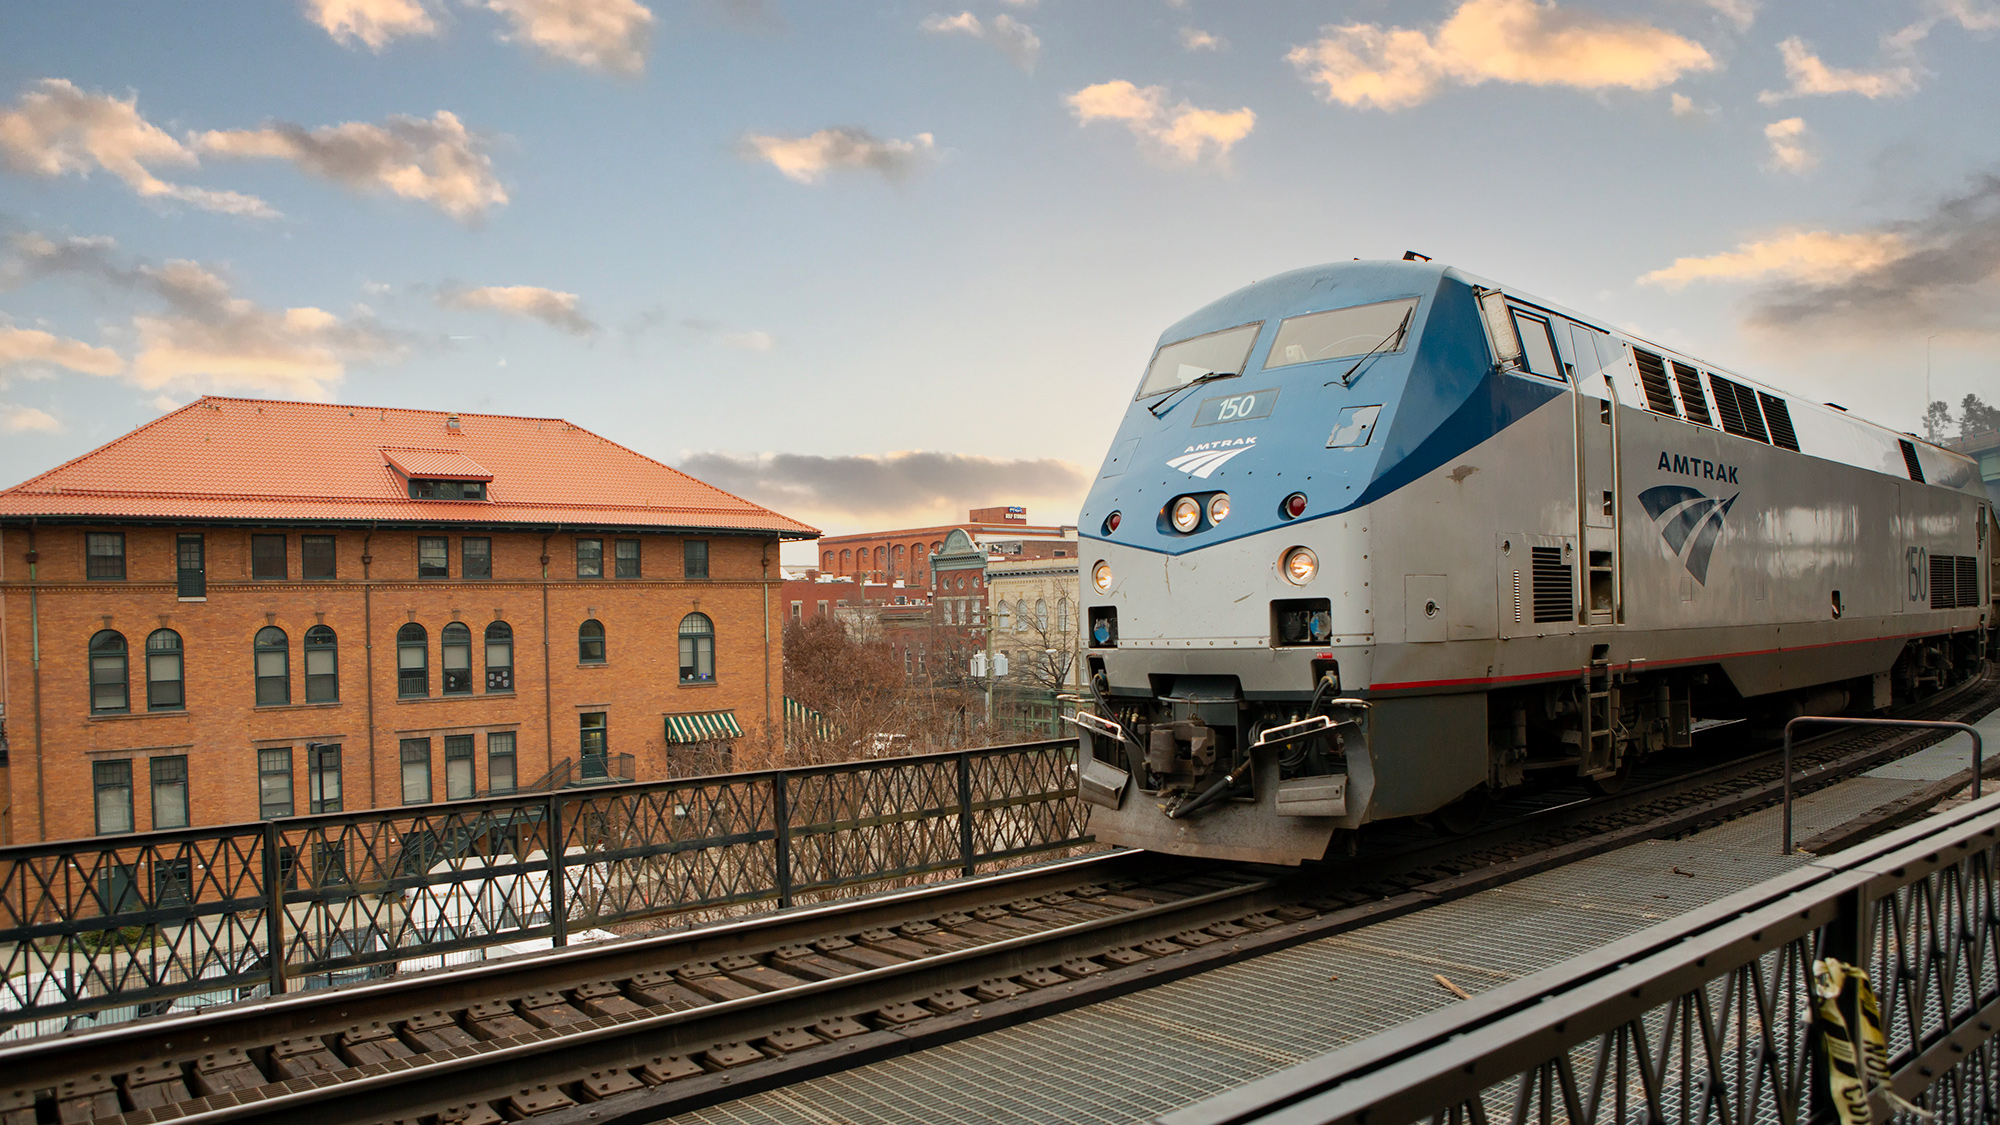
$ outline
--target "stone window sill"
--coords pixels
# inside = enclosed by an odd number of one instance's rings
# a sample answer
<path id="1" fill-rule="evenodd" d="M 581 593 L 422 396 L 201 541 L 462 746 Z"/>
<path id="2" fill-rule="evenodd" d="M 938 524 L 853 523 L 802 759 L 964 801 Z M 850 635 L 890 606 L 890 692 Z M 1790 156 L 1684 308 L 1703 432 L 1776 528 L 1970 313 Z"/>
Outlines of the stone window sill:
<path id="1" fill-rule="evenodd" d="M 337 700 L 327 702 L 274 704 L 264 705 L 258 705 L 253 708 L 253 713 L 270 713 L 292 711 L 329 709 L 342 706 L 342 702 Z"/>

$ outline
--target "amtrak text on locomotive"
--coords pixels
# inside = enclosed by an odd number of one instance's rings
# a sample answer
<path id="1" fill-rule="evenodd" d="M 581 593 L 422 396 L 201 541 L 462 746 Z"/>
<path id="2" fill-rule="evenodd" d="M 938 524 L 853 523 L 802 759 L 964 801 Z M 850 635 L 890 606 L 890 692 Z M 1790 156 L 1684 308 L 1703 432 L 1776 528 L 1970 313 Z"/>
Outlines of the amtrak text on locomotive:
<path id="1" fill-rule="evenodd" d="M 1737 483 L 1738 467 L 1681 455 L 1668 453 L 1663 451 L 1657 466 L 1659 470 L 1732 484 Z"/>

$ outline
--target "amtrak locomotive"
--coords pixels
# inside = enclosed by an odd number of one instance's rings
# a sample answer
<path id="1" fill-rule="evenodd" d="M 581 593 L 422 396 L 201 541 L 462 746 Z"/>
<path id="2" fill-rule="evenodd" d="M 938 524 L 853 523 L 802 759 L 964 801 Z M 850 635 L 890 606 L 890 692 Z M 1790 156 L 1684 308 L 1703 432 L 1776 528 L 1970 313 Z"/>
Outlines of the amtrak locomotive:
<path id="1" fill-rule="evenodd" d="M 1701 720 L 1876 710 L 1966 677 L 1981 666 L 1991 607 L 1987 498 L 1973 460 L 1760 384 L 1526 294 L 1425 262 L 1352 262 L 1291 272 L 1248 286 L 1190 315 L 1163 333 L 1081 514 L 1087 703 L 1080 711 L 1079 781 L 1099 840 L 1155 850 L 1287 863 L 1321 858 L 1338 832 L 1382 819 L 1433 814 L 1449 826 L 1475 814 L 1483 794 L 1537 777 L 1570 777 L 1611 789 L 1643 755 L 1687 745 Z"/>

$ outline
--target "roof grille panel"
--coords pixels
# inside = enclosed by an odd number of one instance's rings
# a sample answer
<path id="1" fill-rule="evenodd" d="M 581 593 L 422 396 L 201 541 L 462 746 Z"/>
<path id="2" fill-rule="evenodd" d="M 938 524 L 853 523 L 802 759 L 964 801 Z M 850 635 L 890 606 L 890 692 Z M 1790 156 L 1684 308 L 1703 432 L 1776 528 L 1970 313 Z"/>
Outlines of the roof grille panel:
<path id="1" fill-rule="evenodd" d="M 1574 605 L 1573 567 L 1562 560 L 1562 547 L 1531 547 L 1533 618 L 1534 623 L 1571 621 L 1575 620 Z"/>
<path id="2" fill-rule="evenodd" d="M 1726 432 L 1753 440 L 1768 443 L 1769 439 L 1755 393 L 1748 387 L 1710 372 L 1710 385 L 1715 397 L 1723 428 Z"/>
<path id="3" fill-rule="evenodd" d="M 1698 371 L 1690 366 L 1676 361 L 1672 365 L 1687 420 L 1706 426 L 1714 426 L 1703 392 Z"/>
<path id="4" fill-rule="evenodd" d="M 1899 444 L 1905 463 L 1909 478 L 1913 481 L 1921 483 L 1925 482 L 1925 477 L 1913 443 L 1907 440 L 1899 439 Z"/>
<path id="5" fill-rule="evenodd" d="M 1641 384 L 1647 399 L 1649 408 L 1654 412 L 1673 417 L 1680 416 L 1674 400 L 1662 357 L 1636 348 L 1632 351 L 1639 370 Z"/>
<path id="6" fill-rule="evenodd" d="M 1782 399 L 1759 391 L 1758 397 L 1762 405 L 1765 419 L 1768 424 L 1772 444 L 1793 451 L 1800 451 L 1800 446 L 1789 415 L 1788 404 Z"/>

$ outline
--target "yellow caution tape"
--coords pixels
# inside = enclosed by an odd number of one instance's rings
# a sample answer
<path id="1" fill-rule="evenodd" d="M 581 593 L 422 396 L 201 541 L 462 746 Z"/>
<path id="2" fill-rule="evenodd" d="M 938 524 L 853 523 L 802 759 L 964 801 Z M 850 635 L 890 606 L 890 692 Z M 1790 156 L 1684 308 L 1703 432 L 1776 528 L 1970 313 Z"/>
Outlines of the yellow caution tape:
<path id="1" fill-rule="evenodd" d="M 1893 1093 L 1880 1010 L 1864 969 L 1831 958 L 1813 961 L 1814 991 L 1817 999 L 1816 1015 L 1827 1066 L 1830 1096 L 1844 1125 L 1871 1125 L 1870 1095 L 1880 1095 L 1897 1110 L 1927 1119 L 1935 1115 Z"/>

